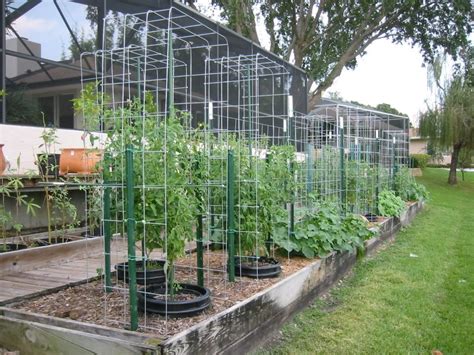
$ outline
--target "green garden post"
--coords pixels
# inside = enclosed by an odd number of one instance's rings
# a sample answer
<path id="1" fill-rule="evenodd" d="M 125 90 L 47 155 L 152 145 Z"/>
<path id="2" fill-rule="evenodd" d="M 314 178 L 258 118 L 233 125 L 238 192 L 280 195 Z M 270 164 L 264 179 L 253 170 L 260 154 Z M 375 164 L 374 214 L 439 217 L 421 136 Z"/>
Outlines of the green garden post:
<path id="1" fill-rule="evenodd" d="M 196 233 L 197 239 L 196 243 L 197 247 L 197 273 L 198 285 L 202 287 L 204 287 L 204 273 L 203 266 L 204 268 L 203 261 L 203 219 L 202 215 L 199 215 L 197 219 L 197 231 Z"/>
<path id="2" fill-rule="evenodd" d="M 111 231 L 110 220 L 111 216 L 110 209 L 111 202 L 110 198 L 111 188 L 105 184 L 103 201 L 104 205 L 104 241 L 105 263 L 105 288 L 106 292 L 112 292 L 111 273 L 111 250 L 110 246 L 111 242 Z"/>
<path id="3" fill-rule="evenodd" d="M 293 193 L 292 199 L 290 205 L 290 231 L 289 229 L 290 236 L 294 236 L 295 234 L 295 217 L 294 200 L 295 196 Z M 294 180 L 294 175 L 295 169 L 293 160 L 290 165 L 290 171 L 292 179 Z"/>
<path id="4" fill-rule="evenodd" d="M 339 136 L 340 164 L 340 170 L 341 198 L 341 206 L 343 211 L 345 211 L 346 201 L 346 195 L 345 172 L 345 164 L 344 141 L 344 131 L 343 118 L 341 117 L 339 118 L 340 122 L 338 122 L 339 126 Z"/>
<path id="5" fill-rule="evenodd" d="M 227 237 L 228 259 L 228 275 L 230 283 L 235 281 L 235 236 L 234 213 L 234 181 L 235 177 L 234 172 L 234 154 L 232 150 L 228 150 L 227 165 L 227 232 Z"/>
<path id="6" fill-rule="evenodd" d="M 396 161 L 396 139 L 397 138 L 393 137 L 393 159 L 392 178 L 392 189 L 395 190 L 395 179 L 398 169 L 398 167 Z"/>
<path id="7" fill-rule="evenodd" d="M 380 145 L 379 136 L 379 132 L 377 129 L 376 134 L 376 144 L 375 148 L 376 154 L 376 178 L 375 199 L 375 206 L 376 206 L 375 210 L 376 210 L 375 214 L 379 213 L 377 212 L 378 208 L 379 190 L 380 179 L 379 175 L 380 157 Z"/>
<path id="8" fill-rule="evenodd" d="M 313 159 L 313 155 L 314 147 L 312 144 L 308 143 L 306 144 L 307 164 L 307 185 L 306 190 L 307 188 L 307 193 L 311 193 L 313 190 L 313 182 L 314 176 L 313 163 L 314 165 Z"/>
<path id="9" fill-rule="evenodd" d="M 131 145 L 127 144 L 125 151 L 126 167 L 126 185 L 127 207 L 127 228 L 128 250 L 128 267 L 129 287 L 130 309 L 130 329 L 133 331 L 137 330 L 138 326 L 137 288 L 136 277 L 136 265 L 135 242 L 135 226 L 136 222 L 134 216 L 134 185 L 133 162 L 133 150 Z"/>

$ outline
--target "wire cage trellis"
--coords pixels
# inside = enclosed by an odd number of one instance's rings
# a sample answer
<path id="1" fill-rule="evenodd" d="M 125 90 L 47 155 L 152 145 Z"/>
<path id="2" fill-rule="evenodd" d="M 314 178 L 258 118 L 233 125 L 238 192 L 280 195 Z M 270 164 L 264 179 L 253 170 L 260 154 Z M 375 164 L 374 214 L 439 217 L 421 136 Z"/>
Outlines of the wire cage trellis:
<path id="1" fill-rule="evenodd" d="M 103 198 L 93 212 L 101 214 L 104 237 L 104 314 L 109 323 L 168 335 L 173 331 L 173 316 L 194 315 L 208 308 L 211 302 L 225 304 L 232 296 L 261 279 L 280 275 L 281 269 L 277 259 L 290 259 L 292 241 L 303 233 L 299 229 L 309 211 L 324 203 L 334 206 L 340 216 L 351 213 L 369 216 L 376 214 L 378 192 L 392 186 L 396 170 L 407 164 L 408 140 L 406 118 L 343 105 L 321 106 L 310 115 L 294 112 L 290 86 L 291 76 L 284 66 L 261 54 L 230 55 L 226 39 L 213 29 L 175 8 L 125 16 L 123 22 L 124 46 L 108 48 L 104 37 L 104 50 L 82 55 L 94 60 L 97 76 L 83 78 L 82 104 L 86 130 L 99 129 L 102 133 L 95 146 L 104 151 L 100 178 L 94 187 Z M 114 263 L 116 272 L 110 272 Z"/>

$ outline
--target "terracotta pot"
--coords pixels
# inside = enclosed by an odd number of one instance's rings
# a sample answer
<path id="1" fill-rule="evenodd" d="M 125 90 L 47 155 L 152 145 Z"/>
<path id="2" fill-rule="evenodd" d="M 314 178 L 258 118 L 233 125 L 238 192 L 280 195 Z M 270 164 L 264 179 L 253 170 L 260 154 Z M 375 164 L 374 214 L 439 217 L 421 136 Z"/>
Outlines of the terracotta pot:
<path id="1" fill-rule="evenodd" d="M 103 151 L 98 149 L 76 148 L 65 148 L 61 149 L 60 164 L 59 174 L 64 175 L 70 173 L 88 174 L 98 172 L 98 163 L 102 160 Z"/>
<path id="2" fill-rule="evenodd" d="M 0 176 L 5 171 L 6 167 L 6 159 L 3 152 L 3 148 L 4 144 L 0 144 Z"/>

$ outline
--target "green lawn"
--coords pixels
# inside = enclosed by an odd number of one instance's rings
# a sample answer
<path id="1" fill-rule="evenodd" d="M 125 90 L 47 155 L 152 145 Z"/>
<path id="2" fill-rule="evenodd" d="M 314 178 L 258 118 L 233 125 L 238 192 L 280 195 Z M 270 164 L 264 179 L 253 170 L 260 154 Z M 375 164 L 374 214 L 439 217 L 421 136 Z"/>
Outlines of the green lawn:
<path id="1" fill-rule="evenodd" d="M 448 171 L 428 168 L 419 180 L 427 187 L 431 194 L 429 203 L 426 208 L 407 229 L 399 233 L 396 243 L 373 258 L 361 261 L 355 269 L 354 275 L 333 291 L 327 299 L 318 301 L 310 308 L 301 313 L 283 329 L 283 337 L 269 353 L 278 354 L 312 354 L 316 353 L 339 354 L 360 353 L 383 354 L 431 353 L 435 349 L 447 354 L 474 354 L 474 174 L 466 174 L 466 182 L 460 182 L 455 188 L 446 184 Z"/>

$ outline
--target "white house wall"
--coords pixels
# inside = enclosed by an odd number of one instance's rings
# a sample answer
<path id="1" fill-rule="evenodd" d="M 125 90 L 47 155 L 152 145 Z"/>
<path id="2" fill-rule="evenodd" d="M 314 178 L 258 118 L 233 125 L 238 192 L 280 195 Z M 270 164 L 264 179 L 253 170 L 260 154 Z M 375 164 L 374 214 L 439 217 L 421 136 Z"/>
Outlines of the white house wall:
<path id="1" fill-rule="evenodd" d="M 38 170 L 35 164 L 35 155 L 45 151 L 39 146 L 43 143 L 40 136 L 44 128 L 40 127 L 35 127 L 15 125 L 0 124 L 0 144 L 4 144 L 3 150 L 5 155 L 10 163 L 10 171 L 6 173 L 25 174 L 30 170 L 37 172 Z M 60 153 L 61 148 L 84 148 L 84 143 L 82 139 L 83 131 L 79 130 L 65 129 L 57 129 L 58 143 L 54 145 L 52 153 Z M 16 160 L 20 156 L 20 169 L 17 171 Z M 87 143 L 85 147 L 91 147 Z"/>

